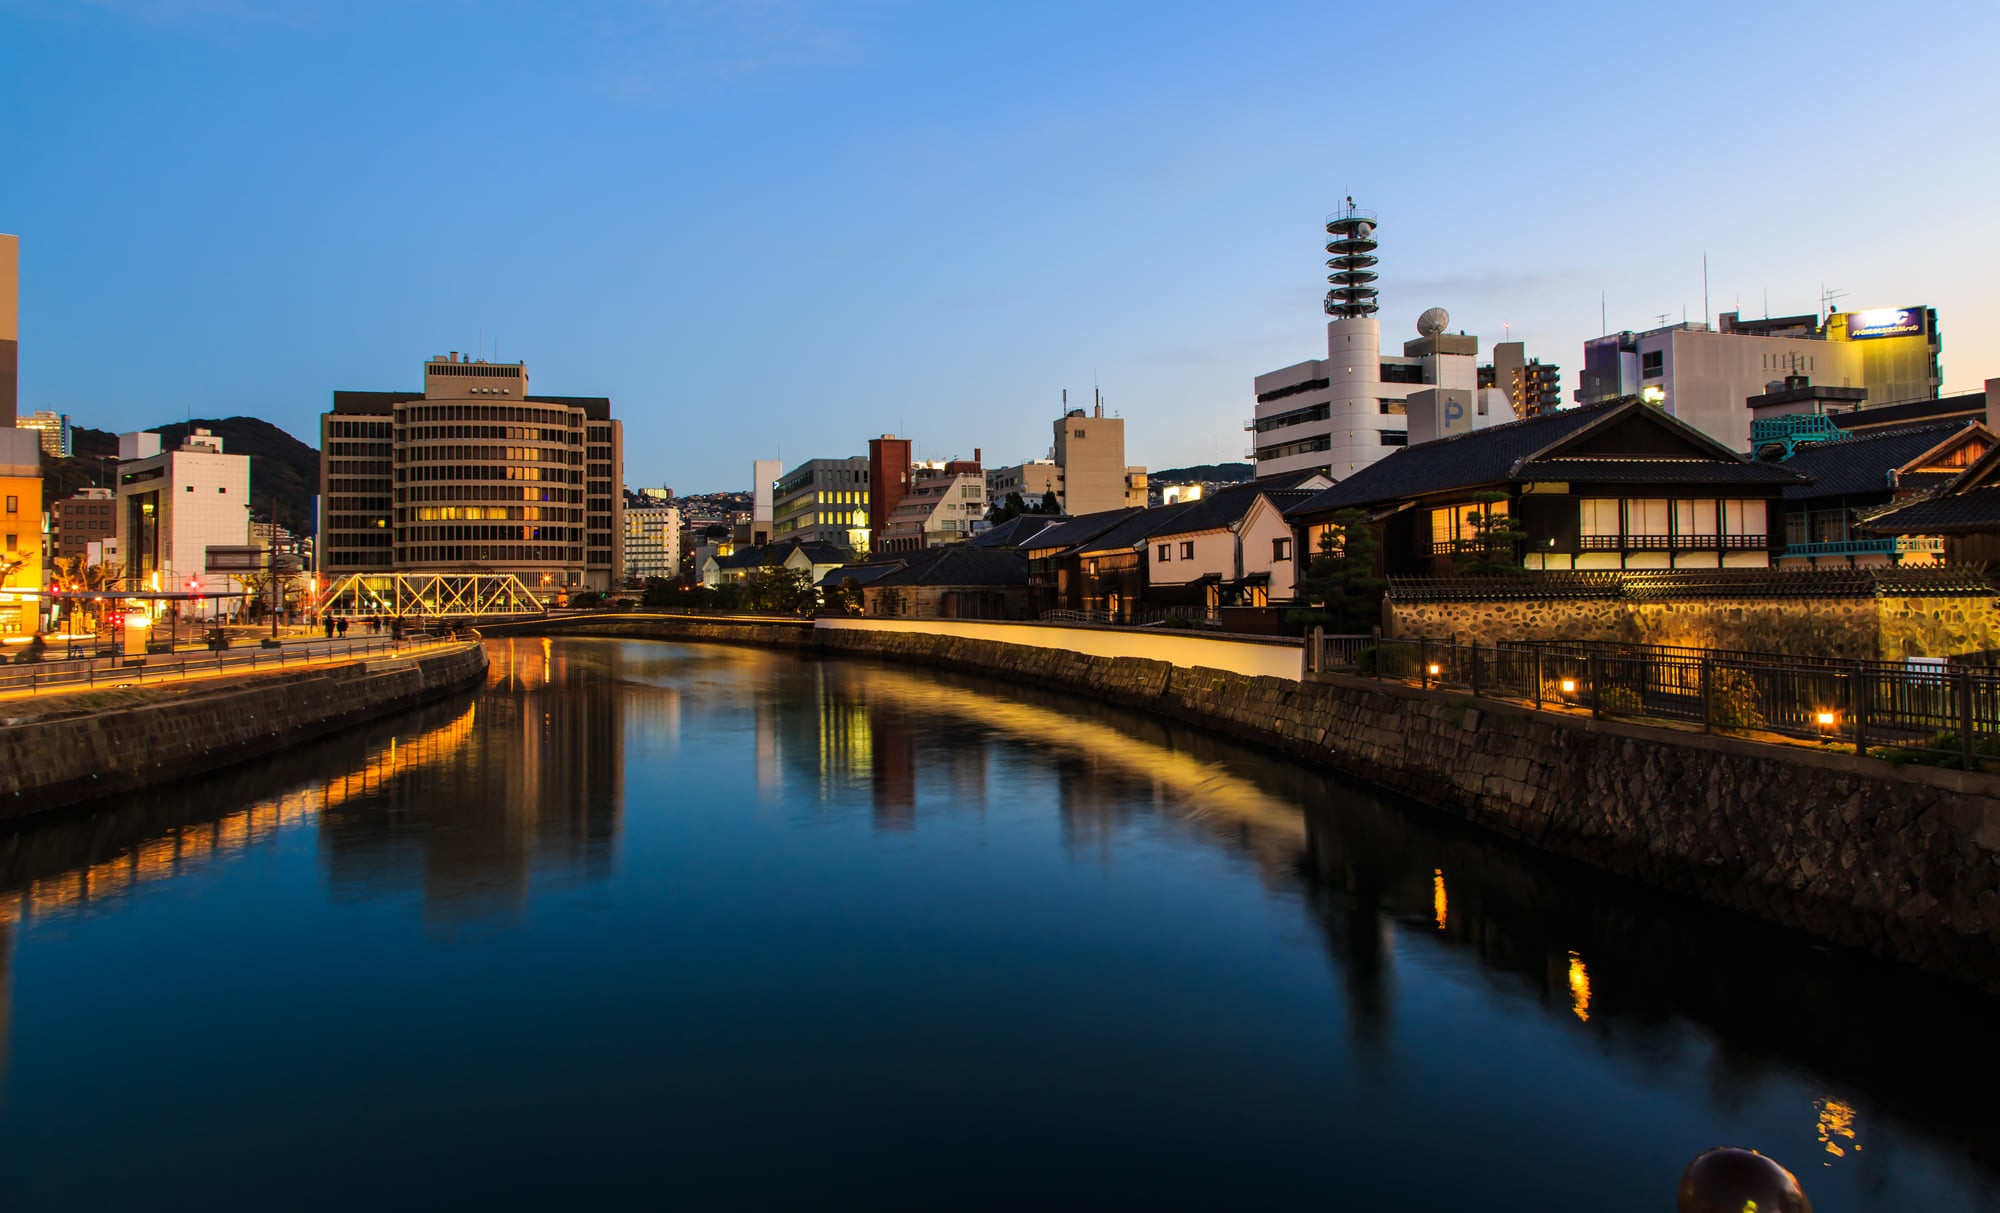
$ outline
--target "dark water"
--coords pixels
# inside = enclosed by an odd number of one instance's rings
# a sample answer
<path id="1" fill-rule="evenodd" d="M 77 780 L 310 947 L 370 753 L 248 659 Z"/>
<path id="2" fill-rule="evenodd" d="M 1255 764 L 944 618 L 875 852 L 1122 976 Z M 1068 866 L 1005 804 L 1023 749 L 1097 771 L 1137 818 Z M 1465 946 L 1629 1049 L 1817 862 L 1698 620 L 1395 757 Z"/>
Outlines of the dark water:
<path id="1" fill-rule="evenodd" d="M 1705 1146 L 1753 1144 L 1797 1170 L 1820 1211 L 2000 1208 L 1995 1004 L 1554 864 L 1272 757 L 1075 700 L 904 669 L 725 648 L 538 639 L 497 643 L 485 692 L 202 782 L 0 837 L 0 1205 L 9 1208 L 1064 1208 L 1669 1209 L 1679 1168 Z"/>

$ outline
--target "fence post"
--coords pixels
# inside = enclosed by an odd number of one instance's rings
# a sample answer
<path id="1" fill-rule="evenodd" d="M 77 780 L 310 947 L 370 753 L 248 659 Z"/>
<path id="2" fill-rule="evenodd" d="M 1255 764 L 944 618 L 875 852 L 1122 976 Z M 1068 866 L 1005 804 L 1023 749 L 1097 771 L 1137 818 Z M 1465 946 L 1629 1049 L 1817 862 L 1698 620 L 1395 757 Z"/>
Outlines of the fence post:
<path id="1" fill-rule="evenodd" d="M 1599 690 L 1601 663 L 1601 656 L 1594 650 L 1587 654 L 1586 668 L 1591 702 L 1591 712 L 1594 719 L 1602 719 L 1601 700 Z"/>
<path id="2" fill-rule="evenodd" d="M 1868 689 L 1865 667 L 1858 661 L 1850 677 L 1850 716 L 1853 724 L 1855 752 L 1857 757 L 1866 757 L 1868 748 L 1867 737 Z"/>
<path id="3" fill-rule="evenodd" d="M 1475 698 L 1479 697 L 1480 690 L 1479 677 L 1479 647 L 1475 638 L 1471 643 L 1470 656 L 1471 660 L 1470 673 L 1470 680 L 1471 695 Z"/>
<path id="4" fill-rule="evenodd" d="M 1429 685 L 1428 637 L 1421 637 L 1419 643 L 1419 661 L 1420 685 L 1427 689 Z"/>
<path id="5" fill-rule="evenodd" d="M 1961 743 L 1962 769 L 1968 771 L 1974 770 L 1973 718 L 1971 669 L 1962 667 L 1959 672 L 1959 707 Z"/>
<path id="6" fill-rule="evenodd" d="M 1704 733 L 1712 733 L 1711 662 L 1705 655 L 1701 660 L 1699 669 L 1698 692 L 1701 702 Z"/>
<path id="7" fill-rule="evenodd" d="M 1539 711 L 1543 706 L 1543 673 L 1542 652 L 1539 641 L 1535 641 L 1533 647 L 1533 700 L 1535 708 Z"/>
<path id="8" fill-rule="evenodd" d="M 1309 672 L 1316 673 L 1323 672 L 1324 666 L 1324 627 L 1317 625 L 1313 628 L 1311 661 L 1309 665 Z"/>

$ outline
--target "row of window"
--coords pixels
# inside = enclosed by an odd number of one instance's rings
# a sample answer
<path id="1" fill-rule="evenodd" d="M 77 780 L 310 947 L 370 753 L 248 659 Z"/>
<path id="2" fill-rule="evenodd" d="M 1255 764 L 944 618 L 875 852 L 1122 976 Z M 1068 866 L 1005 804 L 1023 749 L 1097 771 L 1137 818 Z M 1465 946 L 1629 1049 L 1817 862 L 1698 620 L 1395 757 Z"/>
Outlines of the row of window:
<path id="1" fill-rule="evenodd" d="M 457 484 L 432 484 L 397 489 L 394 496 L 399 503 L 435 501 L 495 501 L 581 504 L 584 499 L 582 490 L 541 487 L 529 485 Z"/>
<path id="2" fill-rule="evenodd" d="M 482 544 L 478 545 L 446 545 L 401 547 L 395 548 L 395 558 L 398 564 L 437 564 L 478 562 L 524 564 L 575 564 L 583 562 L 583 548 L 545 545 Z"/>
<path id="3" fill-rule="evenodd" d="M 558 463 L 581 464 L 578 454 L 560 449 L 536 446 L 518 447 L 471 445 L 442 445 L 406 448 L 399 453 L 401 461 L 411 463 L 464 460 L 502 460 L 527 463 Z"/>
<path id="4" fill-rule="evenodd" d="M 480 465 L 455 465 L 430 465 L 396 469 L 397 482 L 454 481 L 549 481 L 557 483 L 582 484 L 581 470 L 574 471 L 536 466 Z"/>
<path id="5" fill-rule="evenodd" d="M 398 527 L 395 541 L 418 543 L 433 541 L 509 541 L 580 542 L 584 533 L 578 528 L 477 525 Z"/>
<path id="6" fill-rule="evenodd" d="M 392 434 L 392 424 L 388 422 L 362 422 L 334 420 L 328 422 L 328 438 L 390 438 Z"/>
<path id="7" fill-rule="evenodd" d="M 390 457 L 393 447 L 388 443 L 358 442 L 337 442 L 329 442 L 325 453 L 332 456 L 367 457 Z"/>
<path id="8" fill-rule="evenodd" d="M 564 507 L 476 505 L 472 506 L 436 506 L 397 510 L 397 522 L 472 521 L 488 520 L 503 521 L 539 521 L 584 522 L 584 510 Z"/>
<path id="9" fill-rule="evenodd" d="M 407 443 L 445 441 L 461 439 L 489 439 L 538 442 L 561 446 L 575 445 L 575 436 L 559 429 L 527 426 L 481 425 L 433 425 L 429 426 L 413 426 L 397 432 L 396 441 Z"/>
<path id="10" fill-rule="evenodd" d="M 580 428 L 582 424 L 581 412 L 528 407 L 469 405 L 398 405 L 399 424 L 427 422 L 474 421 L 526 422 L 532 424 L 555 425 L 567 428 Z"/>

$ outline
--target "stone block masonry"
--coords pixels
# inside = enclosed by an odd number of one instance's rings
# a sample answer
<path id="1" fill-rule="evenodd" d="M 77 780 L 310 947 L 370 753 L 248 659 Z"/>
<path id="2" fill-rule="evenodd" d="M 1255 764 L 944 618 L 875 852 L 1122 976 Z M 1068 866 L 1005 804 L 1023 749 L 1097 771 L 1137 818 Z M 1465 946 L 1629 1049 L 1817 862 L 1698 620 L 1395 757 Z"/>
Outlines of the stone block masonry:
<path id="1" fill-rule="evenodd" d="M 468 642 L 396 657 L 207 681 L 187 689 L 164 687 L 153 693 L 138 692 L 126 701 L 107 693 L 52 696 L 22 704 L 38 714 L 0 728 L 0 819 L 43 812 L 214 770 L 476 686 L 488 667 L 484 646 Z"/>

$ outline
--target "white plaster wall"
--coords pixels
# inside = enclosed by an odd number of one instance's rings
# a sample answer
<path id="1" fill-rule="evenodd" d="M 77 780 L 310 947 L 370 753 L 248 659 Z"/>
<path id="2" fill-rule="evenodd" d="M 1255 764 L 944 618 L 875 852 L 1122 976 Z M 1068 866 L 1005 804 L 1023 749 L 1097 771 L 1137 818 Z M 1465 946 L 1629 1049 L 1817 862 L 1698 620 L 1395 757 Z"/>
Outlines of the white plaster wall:
<path id="1" fill-rule="evenodd" d="M 1185 534 L 1152 536 L 1148 541 L 1149 580 L 1156 585 L 1185 585 L 1212 573 L 1229 580 L 1236 579 L 1236 541 L 1233 532 L 1223 530 Z M 1194 542 L 1194 558 L 1185 560 L 1181 555 L 1182 542 Z M 1170 560 L 1163 562 L 1159 560 L 1158 553 L 1161 543 L 1170 546 Z"/>
<path id="2" fill-rule="evenodd" d="M 1296 641 L 1260 641 L 1166 634 L 1109 627 L 1091 628 L 1056 625 L 991 623 L 978 621 L 823 618 L 815 621 L 815 629 L 852 629 L 940 634 L 1041 648 L 1058 648 L 1090 656 L 1125 657 L 1167 661 L 1182 668 L 1210 668 L 1252 676 L 1269 676 L 1297 680 L 1302 675 L 1302 646 Z"/>

